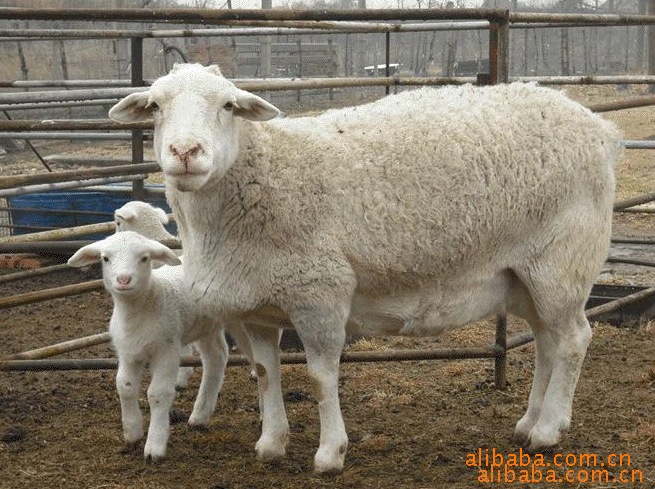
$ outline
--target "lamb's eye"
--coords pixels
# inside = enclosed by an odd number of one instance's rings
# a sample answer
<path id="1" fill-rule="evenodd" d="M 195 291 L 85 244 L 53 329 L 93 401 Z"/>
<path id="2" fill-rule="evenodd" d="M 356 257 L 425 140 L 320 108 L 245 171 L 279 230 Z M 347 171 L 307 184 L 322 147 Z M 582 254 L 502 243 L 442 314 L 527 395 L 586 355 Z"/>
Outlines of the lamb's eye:
<path id="1" fill-rule="evenodd" d="M 152 111 L 157 113 L 160 109 L 159 105 L 155 102 L 151 102 L 148 104 L 148 108 Z"/>
<path id="2" fill-rule="evenodd" d="M 228 111 L 232 111 L 234 107 L 234 104 L 232 102 L 228 102 L 223 106 L 224 110 Z"/>
<path id="3" fill-rule="evenodd" d="M 143 256 L 140 261 L 143 263 L 147 262 L 148 260 L 148 256 Z"/>
<path id="4" fill-rule="evenodd" d="M 115 224 L 118 228 L 121 224 L 121 223 L 120 221 L 116 221 Z"/>
<path id="5" fill-rule="evenodd" d="M 101 258 L 103 259 L 102 260 L 105 262 L 109 262 L 109 258 L 105 256 Z"/>

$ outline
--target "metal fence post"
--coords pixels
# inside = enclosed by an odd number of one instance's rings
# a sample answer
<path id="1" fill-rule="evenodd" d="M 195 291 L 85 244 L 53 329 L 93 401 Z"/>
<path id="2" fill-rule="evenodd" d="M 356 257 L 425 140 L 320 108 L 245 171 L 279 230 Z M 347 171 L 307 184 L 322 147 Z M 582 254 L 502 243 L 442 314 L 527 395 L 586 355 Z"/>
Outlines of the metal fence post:
<path id="1" fill-rule="evenodd" d="M 139 37 L 134 37 L 130 39 L 131 47 L 131 82 L 132 86 L 144 86 L 143 73 L 143 39 Z M 136 165 L 144 162 L 143 129 L 133 129 L 131 146 L 132 150 L 132 162 Z M 138 200 L 143 200 L 145 192 L 144 189 L 144 180 L 141 179 L 133 181 L 132 188 L 133 199 Z"/>

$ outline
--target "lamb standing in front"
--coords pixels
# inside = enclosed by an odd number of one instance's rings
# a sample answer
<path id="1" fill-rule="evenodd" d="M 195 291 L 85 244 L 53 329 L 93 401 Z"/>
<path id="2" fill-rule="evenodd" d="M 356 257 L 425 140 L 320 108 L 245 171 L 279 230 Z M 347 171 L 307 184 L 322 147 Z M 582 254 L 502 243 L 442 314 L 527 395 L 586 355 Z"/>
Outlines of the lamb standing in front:
<path id="1" fill-rule="evenodd" d="M 132 231 L 127 231 L 112 235 L 105 239 L 82 247 L 68 261 L 69 265 L 79 267 L 102 261 L 104 286 L 113 298 L 114 306 L 109 325 L 109 332 L 118 357 L 116 384 L 121 404 L 123 434 L 128 446 L 136 446 L 143 436 L 143 421 L 139 406 L 139 395 L 143 373 L 147 363 L 152 377 L 147 393 L 150 409 L 150 422 L 143 456 L 157 461 L 165 456 L 169 432 L 169 412 L 175 396 L 175 381 L 182 349 L 185 344 L 195 340 L 201 356 L 203 365 L 201 385 L 188 423 L 194 426 L 207 425 L 216 405 L 228 356 L 228 350 L 223 331 L 214 319 L 199 312 L 194 306 L 185 290 L 181 267 L 179 258 L 166 246 Z M 153 259 L 168 264 L 156 269 L 150 269 Z"/>
<path id="2" fill-rule="evenodd" d="M 168 221 L 168 216 L 164 210 L 142 201 L 129 201 L 114 212 L 116 232 L 131 230 L 150 238 L 160 241 L 165 240 L 177 240 L 177 237 L 169 233 L 164 226 Z M 241 324 L 236 323 L 226 326 L 226 328 L 239 349 L 249 360 L 251 365 L 255 365 L 247 336 Z M 188 381 L 194 370 L 193 367 L 180 367 L 176 382 L 176 387 L 187 387 Z M 193 344 L 187 344 L 182 351 L 182 356 L 189 356 L 193 354 Z M 251 379 L 256 380 L 256 373 L 254 368 L 250 372 Z M 281 333 L 278 342 L 281 340 Z"/>
<path id="3" fill-rule="evenodd" d="M 223 77 L 217 67 L 179 65 L 145 91 L 129 95 L 110 110 L 112 119 L 128 122 L 155 118 L 154 149 L 165 176 L 166 190 L 185 248 L 185 277 L 199 307 L 226 320 L 245 319 L 253 349 L 264 406 L 262 432 L 255 449 L 262 460 L 284 456 L 289 430 L 281 394 L 276 333 L 265 325 L 273 312 L 289 319 L 304 344 L 309 372 L 315 383 L 321 424 L 320 443 L 313 462 L 318 473 L 342 470 L 348 441 L 340 409 L 338 391 L 339 359 L 347 330 L 368 334 L 432 335 L 504 311 L 526 318 L 535 334 L 536 368 L 527 410 L 515 428 L 516 437 L 533 449 L 555 445 L 570 423 L 573 396 L 591 334 L 583 307 L 608 251 L 614 190 L 614 167 L 620 155 L 619 135 L 614 126 L 558 92 L 527 83 L 480 88 L 471 86 L 411 90 L 362 106 L 331 111 L 315 117 L 275 119 L 278 109 L 259 97 L 239 89 Z"/>
<path id="4" fill-rule="evenodd" d="M 130 201 L 114 211 L 114 219 L 116 232 L 129 231 L 134 231 L 148 238 L 159 241 L 172 240 L 177 240 L 177 237 L 169 233 L 164 226 L 169 222 L 168 216 L 164 210 L 142 201 Z M 178 388 L 186 388 L 190 378 L 194 371 L 194 367 L 179 367 L 175 386 Z M 193 344 L 188 344 L 183 347 L 181 354 L 183 357 L 193 355 Z"/>

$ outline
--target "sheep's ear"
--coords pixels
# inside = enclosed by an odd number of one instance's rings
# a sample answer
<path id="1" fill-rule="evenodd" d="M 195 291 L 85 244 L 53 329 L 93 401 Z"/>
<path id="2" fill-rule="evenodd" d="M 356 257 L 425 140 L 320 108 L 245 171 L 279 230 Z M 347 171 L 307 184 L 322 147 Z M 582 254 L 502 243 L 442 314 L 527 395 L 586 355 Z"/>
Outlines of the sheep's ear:
<path id="1" fill-rule="evenodd" d="M 101 257 L 101 252 L 100 247 L 98 247 L 96 243 L 92 243 L 79 249 L 75 254 L 68 259 L 68 265 L 74 267 L 82 267 L 87 266 L 100 261 Z"/>
<path id="2" fill-rule="evenodd" d="M 234 111 L 235 115 L 254 121 L 266 121 L 275 118 L 280 114 L 280 110 L 276 107 L 263 99 L 255 95 L 243 90 L 237 89 L 236 107 Z"/>
<path id="3" fill-rule="evenodd" d="M 205 67 L 206 71 L 207 71 L 218 76 L 220 76 L 222 77 L 223 75 L 218 65 L 210 65 Z"/>
<path id="4" fill-rule="evenodd" d="M 121 100 L 109 110 L 109 116 L 110 118 L 119 122 L 133 122 L 151 120 L 153 107 L 149 104 L 149 91 L 143 92 L 136 92 L 129 95 Z"/>
<path id="5" fill-rule="evenodd" d="M 170 249 L 162 244 L 154 241 L 151 245 L 151 259 L 164 263 L 168 265 L 175 266 L 179 265 L 182 263 L 178 256 Z"/>

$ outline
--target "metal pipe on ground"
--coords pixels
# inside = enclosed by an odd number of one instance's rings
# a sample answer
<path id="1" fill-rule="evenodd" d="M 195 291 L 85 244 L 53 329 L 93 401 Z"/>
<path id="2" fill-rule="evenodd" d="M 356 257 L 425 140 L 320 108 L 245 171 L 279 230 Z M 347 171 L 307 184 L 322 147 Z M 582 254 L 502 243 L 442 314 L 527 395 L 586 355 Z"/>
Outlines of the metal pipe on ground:
<path id="1" fill-rule="evenodd" d="M 108 343 L 111 339 L 111 335 L 107 332 L 97 334 L 75 339 L 44 347 L 10 355 L 0 359 L 0 363 L 7 360 L 32 360 L 43 359 L 93 346 Z"/>

